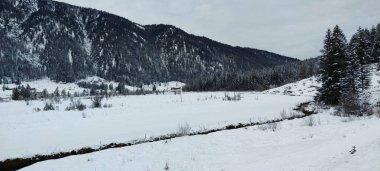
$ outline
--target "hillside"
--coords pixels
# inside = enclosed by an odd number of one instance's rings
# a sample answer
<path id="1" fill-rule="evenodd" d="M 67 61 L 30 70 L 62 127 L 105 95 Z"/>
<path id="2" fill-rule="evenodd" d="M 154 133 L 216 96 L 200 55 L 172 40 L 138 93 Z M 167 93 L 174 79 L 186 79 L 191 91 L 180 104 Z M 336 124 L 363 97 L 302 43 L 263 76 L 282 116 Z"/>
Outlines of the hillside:
<path id="1" fill-rule="evenodd" d="M 261 50 L 248 48 L 234 47 L 211 40 L 207 38 L 193 35 L 173 26 L 160 24 L 156 25 L 140 25 L 129 20 L 109 13 L 92 9 L 78 7 L 63 3 L 47 0 L 1 0 L 0 5 L 0 77 L 4 80 L 10 80 L 39 78 L 47 76 L 51 79 L 56 81 L 71 82 L 95 75 L 105 79 L 135 85 L 143 83 L 158 81 L 165 82 L 175 80 L 185 82 L 200 76 L 209 76 L 216 73 L 226 72 L 245 71 L 298 61 L 298 60 Z"/>

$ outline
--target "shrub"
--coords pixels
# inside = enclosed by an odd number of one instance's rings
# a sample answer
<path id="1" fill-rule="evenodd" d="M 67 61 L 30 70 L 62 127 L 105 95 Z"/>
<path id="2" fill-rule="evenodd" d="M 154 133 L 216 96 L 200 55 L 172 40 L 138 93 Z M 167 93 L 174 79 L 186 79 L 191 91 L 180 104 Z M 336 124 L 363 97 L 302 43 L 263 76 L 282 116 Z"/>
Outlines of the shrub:
<path id="1" fill-rule="evenodd" d="M 111 108 L 112 106 L 112 104 L 105 104 L 104 103 L 103 108 Z"/>
<path id="2" fill-rule="evenodd" d="M 186 135 L 188 135 L 191 131 L 192 130 L 189 124 L 187 123 L 183 124 L 185 125 L 179 125 L 178 127 L 177 134 L 181 136 Z"/>
<path id="3" fill-rule="evenodd" d="M 262 131 L 264 131 L 268 130 L 268 126 L 265 124 L 261 124 L 263 125 L 258 125 L 257 128 Z"/>
<path id="4" fill-rule="evenodd" d="M 46 102 L 44 108 L 43 109 L 44 111 L 55 110 L 55 109 L 52 103 L 50 103 Z"/>
<path id="5" fill-rule="evenodd" d="M 37 107 L 38 108 L 34 108 L 35 113 L 36 112 L 40 112 L 41 110 L 41 109 Z"/>
<path id="6" fill-rule="evenodd" d="M 69 105 L 65 110 L 68 111 L 73 110 L 77 110 L 82 111 L 86 109 L 86 105 L 85 105 L 79 100 L 74 100 L 72 99 L 70 104 Z"/>
<path id="7" fill-rule="evenodd" d="M 164 170 L 169 170 L 169 166 L 167 161 L 164 168 Z"/>
<path id="8" fill-rule="evenodd" d="M 280 114 L 281 118 L 284 119 L 288 118 L 288 115 L 286 110 L 284 109 L 283 109 Z"/>
<path id="9" fill-rule="evenodd" d="M 273 122 L 271 123 L 259 125 L 258 124 L 257 128 L 262 131 L 266 131 L 269 130 L 274 132 L 278 130 L 280 127 L 280 123 L 276 122 Z"/>
<path id="10" fill-rule="evenodd" d="M 281 125 L 277 122 L 272 122 L 274 123 L 269 123 L 268 125 L 268 129 L 274 132 L 278 130 L 280 126 Z"/>
<path id="11" fill-rule="evenodd" d="M 241 99 L 241 93 L 235 93 L 233 94 L 235 95 L 231 96 L 227 93 L 225 93 L 225 97 L 222 99 L 225 101 L 240 101 Z"/>
<path id="12" fill-rule="evenodd" d="M 309 127 L 315 126 L 320 124 L 320 120 L 318 120 L 312 116 L 308 116 L 310 117 L 306 117 L 303 119 L 306 126 L 311 126 Z"/>
<path id="13" fill-rule="evenodd" d="M 103 97 L 99 96 L 95 96 L 92 100 L 92 107 L 95 108 L 101 108 L 102 106 L 102 101 Z"/>
<path id="14" fill-rule="evenodd" d="M 342 117 L 341 122 L 345 123 L 353 121 L 357 119 L 358 118 L 356 118 L 353 116 L 348 116 L 346 117 Z"/>

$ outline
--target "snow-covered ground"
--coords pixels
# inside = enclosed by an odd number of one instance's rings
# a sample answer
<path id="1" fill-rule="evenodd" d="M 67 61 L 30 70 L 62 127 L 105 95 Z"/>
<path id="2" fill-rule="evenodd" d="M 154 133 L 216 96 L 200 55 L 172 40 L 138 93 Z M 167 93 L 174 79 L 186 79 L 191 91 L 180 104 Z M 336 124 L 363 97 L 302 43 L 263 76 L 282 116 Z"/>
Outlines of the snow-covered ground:
<path id="1" fill-rule="evenodd" d="M 28 105 L 23 101 L 0 103 L 1 114 L 0 125 L 0 161 L 8 158 L 23 157 L 29 157 L 38 154 L 48 154 L 55 152 L 68 151 L 88 146 L 93 147 L 114 142 L 125 142 L 146 137 L 162 135 L 176 132 L 178 126 L 188 123 L 193 129 L 213 128 L 242 122 L 246 124 L 251 118 L 266 120 L 280 117 L 281 110 L 290 110 L 298 104 L 313 99 L 307 96 L 291 96 L 248 93 L 243 93 L 241 101 L 224 101 L 224 92 L 208 93 L 185 93 L 181 96 L 172 94 L 157 95 L 114 97 L 108 100 L 104 99 L 103 103 L 112 104 L 112 108 L 94 109 L 89 108 L 84 111 L 64 111 L 69 104 L 70 100 L 62 101 L 62 104 L 58 104 L 59 110 L 35 112 L 36 107 L 43 109 L 45 101 L 31 101 Z M 82 102 L 90 106 L 91 99 L 82 99 Z"/>
<path id="2" fill-rule="evenodd" d="M 380 119 L 374 116 L 370 118 L 343 118 L 331 115 L 335 110 L 321 110 L 318 115 L 312 116 L 315 124 L 311 127 L 307 126 L 308 118 L 281 122 L 276 131 L 264 130 L 263 127 L 255 126 L 244 129 L 230 130 L 204 135 L 177 138 L 167 141 L 162 141 L 102 151 L 93 153 L 37 163 L 23 170 L 165 170 L 167 164 L 169 170 L 364 170 L 375 171 L 380 170 L 380 139 Z M 95 147 L 110 143 L 128 142 L 136 139 L 147 138 L 176 132 L 179 125 L 189 124 L 193 130 L 199 130 L 211 128 L 219 128 L 229 124 L 244 123 L 249 121 L 268 120 L 279 118 L 283 110 L 290 110 L 301 102 L 311 101 L 316 92 L 316 87 L 321 86 L 314 77 L 263 92 L 241 92 L 242 97 L 241 101 L 224 101 L 225 93 L 221 92 L 184 93 L 182 96 L 169 93 L 157 95 L 112 97 L 102 103 L 112 104 L 112 108 L 93 109 L 89 108 L 82 112 L 78 111 L 64 111 L 70 101 L 62 101 L 58 110 L 35 112 L 34 108 L 43 108 L 44 101 L 31 101 L 28 106 L 25 102 L 8 102 L 0 103 L 0 109 L 5 109 L 0 112 L 0 161 L 5 159 L 19 157 L 29 157 L 38 154 L 48 154 L 86 147 Z M 372 86 L 368 92 L 372 98 L 371 103 L 378 102 L 380 93 L 380 72 L 374 72 L 372 80 Z M 90 107 L 91 99 L 81 99 L 83 103 Z M 355 146 L 357 151 L 352 155 L 349 151 Z M 234 92 L 227 93 L 232 96 Z"/>
<path id="3" fill-rule="evenodd" d="M 347 122 L 342 122 L 342 118 L 334 117 L 327 113 L 313 117 L 321 123 L 311 127 L 305 126 L 304 119 L 282 122 L 279 129 L 275 132 L 269 131 L 263 131 L 256 126 L 245 129 L 231 130 L 219 132 L 213 134 L 178 138 L 171 140 L 144 144 L 128 147 L 108 150 L 38 163 L 22 170 L 29 171 L 52 170 L 59 171 L 69 170 L 73 171 L 108 170 L 118 171 L 127 170 L 139 171 L 154 170 L 165 170 L 166 165 L 172 171 L 202 170 L 207 171 L 211 170 L 240 171 L 263 170 L 309 171 L 334 170 L 345 171 L 349 170 L 362 171 L 380 171 L 380 135 L 377 130 L 380 130 L 379 118 L 364 119 Z M 349 152 L 355 146 L 357 151 L 353 154 Z"/>
<path id="4" fill-rule="evenodd" d="M 173 81 L 165 83 L 155 83 L 147 85 L 144 85 L 143 88 L 145 90 L 153 90 L 154 86 L 156 86 L 156 90 L 159 91 L 170 91 L 172 87 L 173 88 L 181 88 L 186 85 L 185 84 L 181 82 Z"/>

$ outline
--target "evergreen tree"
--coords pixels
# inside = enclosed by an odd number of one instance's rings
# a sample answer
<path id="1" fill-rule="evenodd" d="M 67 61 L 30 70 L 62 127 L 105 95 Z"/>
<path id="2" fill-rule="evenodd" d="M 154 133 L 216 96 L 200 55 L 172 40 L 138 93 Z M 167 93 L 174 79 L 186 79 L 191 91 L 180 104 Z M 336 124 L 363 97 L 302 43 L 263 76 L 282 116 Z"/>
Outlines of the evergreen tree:
<path id="1" fill-rule="evenodd" d="M 157 89 L 155 84 L 154 83 L 153 90 L 153 91 L 157 91 L 155 90 Z"/>
<path id="2" fill-rule="evenodd" d="M 32 92 L 30 91 L 32 91 L 30 86 L 28 83 L 25 89 L 25 93 L 24 91 L 23 97 L 26 99 L 31 99 L 32 97 Z"/>
<path id="3" fill-rule="evenodd" d="M 372 47 L 371 55 L 374 59 L 374 63 L 375 62 L 379 63 L 380 61 L 380 24 L 378 24 L 375 29 L 374 32 L 375 32 L 374 41 Z"/>
<path id="4" fill-rule="evenodd" d="M 54 92 L 54 96 L 56 97 L 60 97 L 60 95 L 58 87 L 57 87 Z"/>
<path id="5" fill-rule="evenodd" d="M 358 87 L 359 83 L 359 75 L 357 71 L 359 70 L 359 63 L 355 53 L 357 44 L 359 36 L 356 33 L 351 39 L 349 44 L 348 46 L 346 60 L 345 59 L 346 64 L 346 68 L 344 71 L 342 81 L 341 80 L 342 86 L 342 93 L 340 105 L 342 106 L 343 112 L 344 114 L 349 115 L 356 115 L 360 113 L 360 108 L 359 91 Z"/>
<path id="6" fill-rule="evenodd" d="M 95 88 L 92 87 L 90 90 L 90 95 L 92 96 L 96 95 L 96 91 Z"/>
<path id="7" fill-rule="evenodd" d="M 66 90 L 64 88 L 61 92 L 61 96 L 64 98 L 68 97 L 67 96 Z"/>
<path id="8" fill-rule="evenodd" d="M 126 95 L 127 91 L 124 84 L 123 83 L 119 83 L 117 87 L 116 86 L 116 91 L 119 91 L 120 94 L 125 95 Z"/>
<path id="9" fill-rule="evenodd" d="M 368 35 L 367 31 L 363 30 L 364 29 L 359 28 L 355 36 L 358 38 L 353 39 L 353 52 L 354 50 L 353 54 L 357 61 L 359 66 L 358 74 L 359 80 L 359 88 L 363 91 L 369 88 L 371 80 L 370 77 L 370 68 L 369 64 L 370 64 L 372 60 L 371 55 L 369 49 L 370 49 L 368 41 L 369 41 L 367 37 Z"/>
<path id="10" fill-rule="evenodd" d="M 320 67 L 320 71 L 322 84 L 322 88 L 319 91 L 318 100 L 326 104 L 331 105 L 337 105 L 340 103 L 340 99 L 342 94 L 342 87 L 341 83 L 343 74 L 346 67 L 345 59 L 347 55 L 346 51 L 347 49 L 347 45 L 346 39 L 342 31 L 339 26 L 335 26 L 332 33 L 328 29 L 324 42 L 324 48 L 322 51 L 323 54 L 321 58 Z"/>
<path id="11" fill-rule="evenodd" d="M 20 93 L 18 88 L 14 88 L 12 91 L 12 100 L 19 100 L 20 98 Z"/>
<path id="12" fill-rule="evenodd" d="M 45 89 L 47 88 L 43 89 L 42 94 L 43 99 L 44 98 L 48 98 L 48 94 L 49 96 L 47 89 Z"/>

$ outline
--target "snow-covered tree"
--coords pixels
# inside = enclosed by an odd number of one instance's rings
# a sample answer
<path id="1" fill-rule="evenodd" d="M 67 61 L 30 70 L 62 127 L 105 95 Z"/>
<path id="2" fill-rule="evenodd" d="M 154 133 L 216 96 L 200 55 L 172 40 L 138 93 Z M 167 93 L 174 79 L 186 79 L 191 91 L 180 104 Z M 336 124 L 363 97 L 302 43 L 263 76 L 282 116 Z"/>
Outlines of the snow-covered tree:
<path id="1" fill-rule="evenodd" d="M 373 43 L 372 48 L 371 55 L 374 59 L 374 61 L 378 63 L 379 61 L 380 63 L 380 24 L 378 24 L 375 29 L 374 31 L 375 33 L 373 34 L 375 34 Z"/>
<path id="2" fill-rule="evenodd" d="M 355 39 L 352 39 L 353 51 L 353 57 L 357 59 L 355 60 L 358 64 L 359 68 L 358 69 L 359 84 L 359 88 L 363 91 L 367 89 L 370 85 L 371 80 L 370 77 L 370 71 L 369 64 L 373 61 L 370 52 L 369 41 L 367 31 L 363 30 L 364 29 L 359 28 L 356 34 L 354 35 Z"/>
<path id="3" fill-rule="evenodd" d="M 332 33 L 330 30 L 327 31 L 324 42 L 324 47 L 322 51 L 322 56 L 320 64 L 320 71 L 322 84 L 322 88 L 319 91 L 318 100 L 326 104 L 331 105 L 338 105 L 342 94 L 342 85 L 341 83 L 346 66 L 347 65 L 345 61 L 347 57 L 347 42 L 345 36 L 339 26 L 335 26 Z"/>

